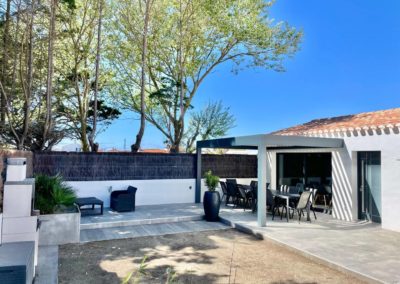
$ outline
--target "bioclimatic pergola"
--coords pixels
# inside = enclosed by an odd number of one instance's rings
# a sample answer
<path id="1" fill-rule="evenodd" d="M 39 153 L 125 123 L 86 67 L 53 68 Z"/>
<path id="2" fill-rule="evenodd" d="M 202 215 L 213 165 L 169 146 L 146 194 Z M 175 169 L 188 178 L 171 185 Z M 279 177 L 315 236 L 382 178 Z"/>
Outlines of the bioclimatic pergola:
<path id="1" fill-rule="evenodd" d="M 275 135 L 269 134 L 262 135 L 257 135 L 233 137 L 198 141 L 197 144 L 197 169 L 195 202 L 199 203 L 201 199 L 201 181 L 202 177 L 201 160 L 201 153 L 203 148 L 214 148 L 237 149 L 253 149 L 258 150 L 257 159 L 258 163 L 257 172 L 258 185 L 257 216 L 258 225 L 261 227 L 266 225 L 266 190 L 267 158 L 267 149 L 279 149 L 302 148 L 342 148 L 344 144 L 343 139 L 335 138 L 320 138 L 314 137 L 292 136 Z"/>

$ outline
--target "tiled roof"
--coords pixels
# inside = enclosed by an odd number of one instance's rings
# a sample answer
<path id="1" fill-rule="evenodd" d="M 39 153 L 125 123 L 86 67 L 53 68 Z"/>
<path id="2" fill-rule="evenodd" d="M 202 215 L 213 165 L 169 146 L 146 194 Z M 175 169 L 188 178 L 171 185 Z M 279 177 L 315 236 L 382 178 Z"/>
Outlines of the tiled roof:
<path id="1" fill-rule="evenodd" d="M 139 152 L 144 153 L 169 153 L 169 150 L 167 149 L 140 149 Z"/>
<path id="2" fill-rule="evenodd" d="M 336 132 L 343 131 L 364 130 L 371 129 L 400 127 L 400 108 L 396 108 L 392 109 L 372 112 L 368 112 L 351 115 L 341 116 L 329 118 L 317 119 L 303 124 L 273 132 L 272 134 L 285 135 L 306 135 L 318 133 Z"/>

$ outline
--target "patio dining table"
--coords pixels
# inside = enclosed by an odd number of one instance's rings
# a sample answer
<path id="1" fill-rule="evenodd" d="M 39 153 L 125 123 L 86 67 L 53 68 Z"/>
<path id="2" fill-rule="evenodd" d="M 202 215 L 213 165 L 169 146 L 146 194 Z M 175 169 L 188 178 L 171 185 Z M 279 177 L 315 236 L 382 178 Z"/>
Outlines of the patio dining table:
<path id="1" fill-rule="evenodd" d="M 300 194 L 296 193 L 292 193 L 280 191 L 278 190 L 270 189 L 272 193 L 273 196 L 276 197 L 287 200 L 286 201 L 287 214 L 287 222 L 289 222 L 289 211 L 288 213 L 289 207 L 289 203 L 290 199 L 295 200 L 299 199 L 300 198 Z M 309 212 L 307 209 L 307 219 L 309 219 Z"/>

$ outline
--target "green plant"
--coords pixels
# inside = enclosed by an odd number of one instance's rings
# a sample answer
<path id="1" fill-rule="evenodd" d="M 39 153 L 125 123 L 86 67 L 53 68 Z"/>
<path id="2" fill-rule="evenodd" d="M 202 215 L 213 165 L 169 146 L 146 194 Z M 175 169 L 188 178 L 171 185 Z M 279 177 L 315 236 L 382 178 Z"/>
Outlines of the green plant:
<path id="1" fill-rule="evenodd" d="M 138 269 L 135 271 L 130 272 L 121 283 L 122 284 L 133 284 L 140 283 L 142 276 L 146 276 L 147 275 L 146 268 L 147 270 L 147 265 L 146 260 L 147 262 L 147 256 L 145 255 L 142 259 Z M 167 267 L 166 271 L 164 275 L 166 278 L 164 283 L 162 278 L 161 283 L 167 284 L 171 284 L 178 283 L 176 277 L 177 279 L 177 275 L 175 271 L 171 267 Z"/>
<path id="2" fill-rule="evenodd" d="M 36 175 L 35 178 L 35 208 L 40 210 L 41 214 L 51 214 L 62 211 L 69 207 L 73 205 L 76 199 L 76 195 L 73 189 L 68 185 L 64 182 L 63 178 L 59 175 L 54 176 L 40 175 Z"/>
<path id="3" fill-rule="evenodd" d="M 126 284 L 133 283 L 135 284 L 140 282 L 142 276 L 144 276 L 148 273 L 146 273 L 147 263 L 146 265 L 147 256 L 145 255 L 142 259 L 139 267 L 137 271 L 135 273 L 134 271 L 130 272 L 127 276 L 122 282 L 121 284 Z"/>
<path id="4" fill-rule="evenodd" d="M 206 185 L 207 186 L 209 191 L 215 191 L 215 190 L 218 185 L 219 181 L 219 177 L 212 174 L 211 170 L 210 170 L 206 172 L 204 176 L 205 177 L 205 181 Z"/>

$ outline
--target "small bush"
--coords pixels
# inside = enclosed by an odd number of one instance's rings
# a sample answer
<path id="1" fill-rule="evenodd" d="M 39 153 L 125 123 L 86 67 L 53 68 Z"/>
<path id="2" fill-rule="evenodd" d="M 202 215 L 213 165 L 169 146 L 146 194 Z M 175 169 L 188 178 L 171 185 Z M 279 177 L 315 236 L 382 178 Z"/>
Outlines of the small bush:
<path id="1" fill-rule="evenodd" d="M 76 199 L 76 195 L 73 189 L 65 183 L 63 179 L 60 175 L 52 176 L 40 175 L 35 176 L 35 209 L 39 209 L 41 214 L 52 214 L 56 212 L 60 212 L 64 211 L 69 207 L 73 205 Z"/>
<path id="2" fill-rule="evenodd" d="M 219 177 L 212 174 L 211 170 L 210 170 L 206 172 L 204 178 L 205 176 L 205 180 L 206 186 L 207 186 L 209 191 L 215 191 L 217 186 L 218 186 L 219 181 Z"/>

